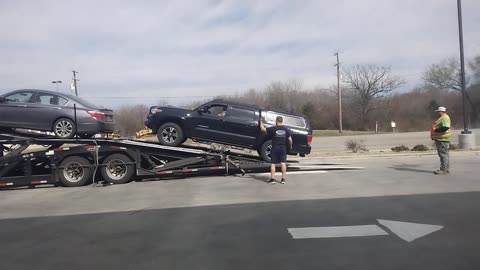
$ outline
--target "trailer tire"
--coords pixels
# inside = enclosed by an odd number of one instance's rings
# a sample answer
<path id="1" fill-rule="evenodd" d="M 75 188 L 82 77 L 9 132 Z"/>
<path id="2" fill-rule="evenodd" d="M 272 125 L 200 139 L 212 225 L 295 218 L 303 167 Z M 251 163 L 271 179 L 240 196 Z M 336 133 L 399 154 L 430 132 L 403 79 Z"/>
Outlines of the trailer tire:
<path id="1" fill-rule="evenodd" d="M 134 164 L 127 164 L 132 162 L 126 155 L 122 154 L 112 154 L 105 159 L 101 168 L 101 173 L 105 181 L 110 183 L 117 184 L 122 184 L 128 182 L 134 173 Z"/>
<path id="2" fill-rule="evenodd" d="M 60 170 L 58 175 L 61 182 L 64 186 L 69 187 L 77 187 L 85 185 L 92 178 L 93 172 L 90 162 L 86 159 L 82 157 L 75 156 L 71 156 L 63 160 L 60 164 L 63 169 Z"/>
<path id="3" fill-rule="evenodd" d="M 265 161 L 267 162 L 271 162 L 271 154 L 272 144 L 272 140 L 268 140 L 264 142 L 258 152 L 259 156 Z"/>
<path id="4" fill-rule="evenodd" d="M 183 130 L 178 124 L 171 122 L 163 124 L 158 130 L 157 135 L 160 144 L 167 146 L 177 146 L 181 144 L 184 140 L 184 134 Z"/>

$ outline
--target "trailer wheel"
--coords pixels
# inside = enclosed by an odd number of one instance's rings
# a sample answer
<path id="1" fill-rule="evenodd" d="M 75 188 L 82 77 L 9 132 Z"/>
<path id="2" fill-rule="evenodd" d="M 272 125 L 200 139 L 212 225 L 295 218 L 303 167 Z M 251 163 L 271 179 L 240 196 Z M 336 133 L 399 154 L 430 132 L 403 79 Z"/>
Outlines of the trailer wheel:
<path id="1" fill-rule="evenodd" d="M 111 183 L 118 184 L 122 184 L 128 182 L 134 173 L 134 164 L 127 164 L 132 162 L 128 157 L 122 154 L 113 154 L 108 156 L 103 163 L 104 166 L 101 167 L 101 173 L 105 181 Z"/>
<path id="2" fill-rule="evenodd" d="M 181 144 L 183 142 L 184 138 L 184 134 L 182 129 L 178 124 L 169 122 L 164 124 L 158 129 L 157 136 L 160 143 L 160 144 L 168 146 L 177 146 Z"/>
<path id="3" fill-rule="evenodd" d="M 76 187 L 85 185 L 91 178 L 93 174 L 92 168 L 90 167 L 90 163 L 86 158 L 73 156 L 65 159 L 59 164 L 63 169 L 59 173 L 59 178 L 62 184 L 67 187 Z"/>
<path id="4" fill-rule="evenodd" d="M 271 162 L 271 158 L 272 142 L 271 140 L 267 140 L 267 141 L 263 143 L 258 153 L 263 160 L 267 162 Z"/>

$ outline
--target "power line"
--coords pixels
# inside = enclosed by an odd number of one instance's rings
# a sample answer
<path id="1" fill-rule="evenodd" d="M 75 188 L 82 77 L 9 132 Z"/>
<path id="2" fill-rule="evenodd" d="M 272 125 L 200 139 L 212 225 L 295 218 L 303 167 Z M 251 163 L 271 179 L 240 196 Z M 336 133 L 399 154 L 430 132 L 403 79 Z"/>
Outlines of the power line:
<path id="1" fill-rule="evenodd" d="M 214 96 L 179 96 L 175 97 L 169 96 L 171 97 L 159 96 L 144 96 L 140 97 L 124 96 L 89 96 L 84 96 L 81 98 L 90 99 L 107 99 L 105 98 L 112 99 L 171 99 L 190 98 L 212 98 L 220 96 L 218 95 Z"/>

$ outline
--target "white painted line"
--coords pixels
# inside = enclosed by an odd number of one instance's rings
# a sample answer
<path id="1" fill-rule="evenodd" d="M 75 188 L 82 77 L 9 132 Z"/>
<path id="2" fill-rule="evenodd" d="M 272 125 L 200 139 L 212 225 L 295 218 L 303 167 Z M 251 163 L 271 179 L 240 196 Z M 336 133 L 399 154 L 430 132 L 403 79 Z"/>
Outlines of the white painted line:
<path id="1" fill-rule="evenodd" d="M 382 225 L 386 227 L 402 239 L 408 242 L 411 242 L 419 238 L 437 231 L 442 229 L 444 226 L 437 225 L 423 224 L 404 222 L 385 220 L 380 220 L 379 218 L 378 222 Z"/>
<path id="2" fill-rule="evenodd" d="M 360 225 L 358 226 L 351 226 L 329 227 L 317 227 L 295 228 L 288 228 L 288 232 L 291 234 L 293 239 L 325 238 L 350 237 L 380 236 L 389 234 L 376 225 Z"/>
<path id="3" fill-rule="evenodd" d="M 320 171 L 299 171 L 287 172 L 287 176 L 290 175 L 295 175 L 312 174 L 321 174 L 329 172 L 327 171 L 322 171 L 318 170 Z M 255 175 L 260 176 L 270 176 L 270 173 L 261 173 L 257 174 L 253 174 Z M 277 172 L 278 174 L 278 171 Z"/>
<path id="4" fill-rule="evenodd" d="M 322 169 L 326 170 L 328 169 L 332 170 L 339 169 L 337 170 L 348 169 L 365 169 L 365 167 L 353 166 L 343 166 L 331 165 L 333 166 L 327 165 L 290 165 L 289 168 L 311 169 Z"/>

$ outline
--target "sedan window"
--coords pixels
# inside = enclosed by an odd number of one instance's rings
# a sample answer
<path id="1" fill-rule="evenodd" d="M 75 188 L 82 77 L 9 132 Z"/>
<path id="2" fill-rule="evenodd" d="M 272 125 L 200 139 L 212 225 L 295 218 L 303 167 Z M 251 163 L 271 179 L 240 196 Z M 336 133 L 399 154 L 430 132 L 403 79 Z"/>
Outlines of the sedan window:
<path id="1" fill-rule="evenodd" d="M 37 98 L 37 103 L 39 103 L 45 105 L 52 105 L 63 106 L 69 101 L 59 96 L 50 94 L 39 94 Z"/>
<path id="2" fill-rule="evenodd" d="M 31 92 L 18 92 L 13 94 L 12 94 L 5 97 L 6 104 L 7 103 L 29 103 L 31 102 L 31 98 L 33 95 L 33 93 Z"/>

